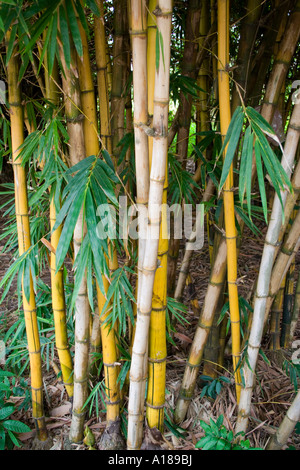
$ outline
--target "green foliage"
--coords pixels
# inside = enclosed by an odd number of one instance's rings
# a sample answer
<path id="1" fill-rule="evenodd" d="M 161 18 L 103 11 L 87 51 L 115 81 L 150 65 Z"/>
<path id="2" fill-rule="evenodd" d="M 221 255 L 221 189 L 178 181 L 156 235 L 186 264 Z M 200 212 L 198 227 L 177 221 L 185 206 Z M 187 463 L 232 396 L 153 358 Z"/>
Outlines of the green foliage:
<path id="1" fill-rule="evenodd" d="M 241 321 L 240 322 L 240 326 L 241 336 L 244 337 L 244 333 L 248 328 L 248 324 L 249 312 L 253 312 L 253 308 L 251 306 L 246 300 L 243 296 L 239 296 L 239 303 L 240 317 Z M 224 319 L 226 315 L 227 313 L 228 315 L 228 319 L 226 329 L 226 334 L 228 334 L 230 327 L 229 305 L 229 301 L 228 301 L 223 305 L 217 324 L 219 325 Z"/>
<path id="2" fill-rule="evenodd" d="M 249 440 L 242 440 L 241 437 L 245 435 L 242 431 L 234 435 L 233 431 L 228 431 L 223 424 L 224 415 L 220 415 L 218 419 L 215 422 L 211 417 L 208 424 L 202 420 L 200 420 L 201 426 L 205 433 L 205 436 L 198 441 L 195 447 L 199 449 L 206 450 L 263 450 L 260 448 L 252 448 Z"/>
<path id="3" fill-rule="evenodd" d="M 117 206 L 117 200 L 115 194 L 115 185 L 118 181 L 113 170 L 113 165 L 107 152 L 103 151 L 105 161 L 93 155 L 84 159 L 74 166 L 67 170 L 66 175 L 68 183 L 62 194 L 64 202 L 57 216 L 54 230 L 64 222 L 62 233 L 56 251 L 56 263 L 57 270 L 62 266 L 69 249 L 80 212 L 83 211 L 82 230 L 83 234 L 84 223 L 86 223 L 87 231 L 73 265 L 76 272 L 72 302 L 72 308 L 74 306 L 84 273 L 87 272 L 89 300 L 93 309 L 93 279 L 92 272 L 94 272 L 101 291 L 105 294 L 102 278 L 103 273 L 109 275 L 105 255 L 109 258 L 106 228 L 105 223 L 115 222 L 110 219 L 105 221 L 100 215 L 100 220 L 97 224 L 96 216 L 98 208 L 109 203 Z"/>
<path id="4" fill-rule="evenodd" d="M 111 275 L 111 281 L 106 296 L 106 301 L 100 314 L 100 318 L 104 313 L 108 313 L 105 323 L 110 330 L 114 326 L 116 321 L 118 320 L 118 328 L 119 334 L 125 335 L 127 326 L 127 316 L 132 325 L 134 324 L 134 317 L 132 307 L 132 303 L 136 302 L 133 292 L 133 288 L 128 279 L 128 274 L 135 274 L 132 269 L 124 265 L 115 270 Z"/>
<path id="5" fill-rule="evenodd" d="M 217 396 L 221 391 L 223 383 L 230 383 L 230 379 L 228 377 L 222 376 L 217 377 L 219 378 L 213 379 L 213 378 L 209 376 L 201 375 L 199 378 L 205 382 L 208 382 L 208 384 L 202 387 L 202 390 L 200 396 L 202 399 L 205 395 L 206 396 L 215 400 Z"/>
<path id="6" fill-rule="evenodd" d="M 193 179 L 193 175 L 189 172 L 187 170 L 183 169 L 181 164 L 176 158 L 173 154 L 169 153 L 168 158 L 170 170 L 170 175 L 168 183 L 168 190 L 171 197 L 170 204 L 182 204 L 183 200 L 187 204 L 195 204 L 197 197 L 194 189 L 199 189 L 198 185 Z"/>
<path id="7" fill-rule="evenodd" d="M 12 418 L 13 413 L 16 411 L 16 407 L 13 403 L 8 401 L 12 396 L 19 397 L 25 394 L 24 398 L 28 403 L 28 393 L 27 385 L 24 380 L 21 379 L 20 384 L 17 386 L 16 378 L 12 372 L 0 370 L 0 450 L 8 449 L 12 449 L 14 446 L 21 447 L 21 444 L 17 438 L 16 434 L 30 431 L 30 428 L 25 424 Z"/>
<path id="8" fill-rule="evenodd" d="M 292 361 L 290 361 L 286 358 L 285 358 L 282 365 L 283 370 L 290 379 L 295 391 L 298 391 L 299 387 L 300 375 L 300 364 Z"/>
<path id="9" fill-rule="evenodd" d="M 243 110 L 240 105 L 235 111 L 232 117 L 220 154 L 221 155 L 228 144 L 219 186 L 219 190 L 221 191 L 229 172 L 239 142 L 245 119 L 247 120 L 248 126 L 245 131 L 242 146 L 240 158 L 239 181 L 239 197 L 241 206 L 243 205 L 244 197 L 246 193 L 247 207 L 250 220 L 251 218 L 251 181 L 253 153 L 255 153 L 255 158 L 259 188 L 264 217 L 267 223 L 267 203 L 265 185 L 264 181 L 266 172 L 268 173 L 275 191 L 282 205 L 281 191 L 287 187 L 292 190 L 291 184 L 287 175 L 269 143 L 267 137 L 271 138 L 280 144 L 280 142 L 273 129 L 263 117 L 254 109 L 249 106 Z"/>
<path id="10" fill-rule="evenodd" d="M 180 73 L 180 70 L 170 74 L 170 98 L 174 101 L 175 105 L 177 104 L 180 99 L 180 92 L 186 97 L 189 95 L 194 98 L 198 99 L 198 92 L 203 91 L 197 84 L 197 80 L 190 77 L 185 76 Z"/>
<path id="11" fill-rule="evenodd" d="M 20 69 L 19 80 L 23 77 L 29 62 L 35 63 L 34 50 L 36 44 L 43 36 L 46 31 L 39 63 L 38 72 L 42 65 L 43 60 L 46 54 L 49 76 L 52 72 L 55 56 L 60 64 L 59 49 L 58 42 L 61 42 L 67 67 L 70 68 L 71 60 L 71 48 L 74 46 L 80 58 L 83 54 L 82 44 L 77 17 L 82 25 L 89 38 L 89 29 L 83 7 L 87 6 L 95 15 L 99 15 L 97 4 L 94 0 L 88 0 L 82 4 L 80 0 L 64 0 L 55 0 L 49 3 L 45 0 L 38 0 L 34 2 L 25 3 L 21 0 L 1 2 L 0 9 L 0 41 L 2 41 L 4 36 L 11 28 L 6 57 L 6 65 L 12 55 L 14 47 L 17 41 L 22 55 L 22 63 Z"/>
<path id="12" fill-rule="evenodd" d="M 174 345 L 175 344 L 172 338 L 172 334 L 176 331 L 175 325 L 177 321 L 183 325 L 189 324 L 188 320 L 185 317 L 188 311 L 188 307 L 179 301 L 171 297 L 167 297 L 166 320 L 166 325 L 167 333 L 166 331 L 167 341 Z"/>

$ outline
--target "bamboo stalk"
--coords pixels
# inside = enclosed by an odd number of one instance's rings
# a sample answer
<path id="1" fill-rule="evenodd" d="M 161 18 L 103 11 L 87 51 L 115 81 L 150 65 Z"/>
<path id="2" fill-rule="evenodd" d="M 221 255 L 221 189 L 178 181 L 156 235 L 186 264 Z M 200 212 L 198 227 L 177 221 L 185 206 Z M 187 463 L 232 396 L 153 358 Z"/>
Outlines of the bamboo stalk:
<path id="1" fill-rule="evenodd" d="M 150 318 L 149 339 L 149 359 L 148 382 L 146 408 L 147 421 L 150 428 L 156 428 L 163 432 L 164 418 L 167 349 L 166 338 L 166 318 L 167 296 L 167 268 L 168 240 L 166 222 L 166 207 L 164 206 L 161 213 L 161 221 L 158 248 L 158 259 L 159 269 L 156 270 L 153 288 L 152 305 L 152 310 Z M 148 96 L 148 110 L 149 122 L 153 119 L 154 106 L 155 64 L 155 56 L 156 38 L 157 30 L 155 17 L 152 12 L 156 9 L 156 0 L 149 1 L 149 11 L 147 17 L 147 74 Z M 163 205 L 167 204 L 168 174 L 168 161 L 166 161 L 166 169 L 162 201 Z M 151 170 L 153 145 L 153 137 L 149 135 L 149 165 Z"/>
<path id="2" fill-rule="evenodd" d="M 187 276 L 189 271 L 189 268 L 193 253 L 192 247 L 198 234 L 196 234 L 196 229 L 201 227 L 201 221 L 202 215 L 199 210 L 198 216 L 198 220 L 195 222 L 190 240 L 187 242 L 183 259 L 179 273 L 178 279 L 175 291 L 174 298 L 181 301 L 186 281 Z M 215 187 L 211 179 L 209 179 L 201 201 L 203 203 L 209 201 L 211 197 L 214 193 Z"/>
<path id="3" fill-rule="evenodd" d="M 159 66 L 156 71 L 155 84 L 153 126 L 154 134 L 152 164 L 151 169 L 148 208 L 149 225 L 144 258 L 141 288 L 142 294 L 138 311 L 135 336 L 134 340 L 130 373 L 130 384 L 128 410 L 128 434 L 127 445 L 128 449 L 138 449 L 141 444 L 141 433 L 144 403 L 145 363 L 148 345 L 148 333 L 152 308 L 152 299 L 154 279 L 157 266 L 157 260 L 160 223 L 160 218 L 158 209 L 162 203 L 166 167 L 169 90 L 170 43 L 171 27 L 172 2 L 159 0 L 154 13 L 157 19 L 157 27 L 161 36 L 163 52 L 159 58 Z"/>
<path id="4" fill-rule="evenodd" d="M 106 44 L 104 16 L 103 0 L 97 0 L 97 5 L 101 14 L 98 18 L 96 15 L 94 19 L 95 23 L 94 31 L 95 39 L 96 62 L 97 70 L 97 80 L 99 101 L 100 117 L 100 135 L 102 146 L 107 149 L 108 153 L 112 155 L 112 141 L 110 119 L 110 114 L 108 92 L 108 72 L 106 54 Z"/>
<path id="5" fill-rule="evenodd" d="M 288 347 L 290 343 L 290 339 L 289 335 L 292 317 L 294 286 L 295 261 L 295 258 L 290 266 L 286 276 L 286 282 L 283 301 L 283 312 L 281 330 L 280 343 L 283 348 Z"/>
<path id="6" fill-rule="evenodd" d="M 293 261 L 296 254 L 299 249 L 300 241 L 299 232 L 300 234 L 300 211 L 298 211 L 297 215 L 293 223 L 290 231 L 287 235 L 281 248 L 274 265 L 272 270 L 270 283 L 270 287 L 269 294 L 267 298 L 265 310 L 265 316 L 264 318 L 266 323 L 267 317 L 269 312 L 274 298 L 280 286 L 282 281 L 288 270 Z"/>
<path id="7" fill-rule="evenodd" d="M 271 340 L 270 345 L 270 350 L 275 351 L 280 351 L 280 329 L 281 321 L 283 310 L 283 306 L 284 294 L 286 279 L 284 278 L 281 285 L 279 290 L 276 295 L 272 306 L 270 320 L 270 336 Z"/>
<path id="8" fill-rule="evenodd" d="M 254 384 L 255 375 L 254 374 L 263 332 L 264 322 L 270 309 L 267 305 L 268 297 L 270 298 L 270 293 L 276 293 L 284 277 L 280 276 L 276 291 L 274 291 L 272 280 L 272 269 L 274 261 L 275 251 L 281 225 L 281 204 L 279 198 L 276 193 L 273 205 L 272 212 L 266 236 L 260 267 L 254 301 L 254 310 L 247 351 L 248 360 L 243 369 L 245 381 L 245 385 L 242 391 L 240 400 L 236 430 L 237 432 L 246 431 L 250 411 L 252 391 Z M 284 156 L 281 163 L 287 174 L 290 177 L 299 140 L 300 132 L 300 127 L 297 128 L 300 118 L 300 104 L 295 104 L 288 131 L 284 149 Z M 300 214 L 294 231 L 296 239 L 299 238 L 300 228 L 297 224 L 300 223 Z M 281 197 L 284 205 L 287 195 L 287 190 L 281 192 Z M 278 266 L 275 271 L 276 262 L 273 270 L 277 279 Z"/>
<path id="9" fill-rule="evenodd" d="M 125 94 L 124 94 L 127 77 L 127 64 L 125 46 L 125 36 L 128 30 L 128 24 L 127 11 L 124 7 L 122 0 L 114 0 L 114 35 L 113 56 L 112 77 L 111 100 L 111 119 L 112 141 L 112 152 L 116 168 L 120 151 L 118 145 L 124 134 L 124 121 L 125 99 Z M 122 169 L 124 165 L 121 165 L 120 169 Z"/>
<path id="10" fill-rule="evenodd" d="M 231 165 L 230 171 L 224 185 L 223 194 L 225 225 L 225 229 L 227 248 L 227 276 L 232 339 L 232 349 L 233 365 L 235 377 L 237 401 L 238 403 L 241 389 L 241 378 L 238 366 L 240 358 L 240 321 L 238 295 L 237 280 L 237 248 L 236 244 L 237 234 L 235 223 L 233 181 L 233 165 Z M 221 134 L 224 140 L 230 123 L 231 118 L 230 103 L 229 74 L 227 70 L 229 62 L 229 0 L 218 0 L 218 56 L 219 60 L 218 67 L 218 81 Z"/>
<path id="11" fill-rule="evenodd" d="M 196 67 L 196 62 L 198 46 L 198 39 L 200 19 L 200 11 L 201 2 L 198 0 L 188 0 L 185 37 L 185 42 L 181 69 L 182 75 L 187 77 L 196 78 L 199 70 Z M 176 153 L 183 167 L 185 167 L 187 158 L 189 134 L 191 118 L 192 98 L 190 94 L 186 96 L 183 92 L 180 92 L 179 100 L 180 104 L 178 111 L 178 131 L 176 149 Z M 180 240 L 171 237 L 169 242 L 168 265 L 168 295 L 172 297 L 174 293 L 175 287 L 177 263 L 179 254 Z"/>
<path id="12" fill-rule="evenodd" d="M 251 56 L 258 30 L 259 21 L 262 9 L 262 5 L 260 0 L 248 0 L 245 9 L 245 15 L 241 23 L 240 32 L 240 37 L 238 53 L 236 63 L 237 67 L 235 70 L 234 78 L 240 88 L 240 92 L 244 100 L 246 99 L 248 88 L 248 80 L 250 68 Z M 232 93 L 232 114 L 240 103 L 240 96 L 235 86 Z"/>
<path id="13" fill-rule="evenodd" d="M 63 275 L 63 266 L 56 273 L 56 253 L 51 251 L 50 259 L 52 305 L 54 318 L 56 347 L 58 354 L 61 369 L 62 377 L 66 390 L 70 399 L 73 400 L 73 366 L 68 339 L 66 319 L 66 312 Z M 58 69 L 57 62 L 55 59 L 51 76 L 49 75 L 48 68 L 47 53 L 44 58 L 45 66 L 45 97 L 52 104 L 57 106 L 59 101 L 59 90 L 57 85 L 58 81 Z M 53 228 L 56 221 L 56 210 L 53 197 L 50 203 L 50 217 L 51 239 L 51 244 L 56 252 L 62 229 L 60 225 L 53 233 Z"/>
<path id="14" fill-rule="evenodd" d="M 27 194 L 27 186 L 25 169 L 19 156 L 19 148 L 23 143 L 24 139 L 23 118 L 23 110 L 21 102 L 21 89 L 18 81 L 19 69 L 17 52 L 14 50 L 7 65 L 8 91 L 8 95 L 10 114 L 12 151 L 12 161 L 14 173 L 15 197 L 15 208 L 18 238 L 19 257 L 31 247 L 30 229 Z M 37 320 L 35 296 L 32 278 L 30 272 L 30 294 L 27 300 L 24 290 L 24 278 L 22 278 L 22 294 L 26 333 L 30 362 L 30 371 L 32 402 L 32 416 L 35 424 L 37 437 L 39 441 L 46 441 L 48 437 L 44 413 L 43 398 L 43 387 L 42 368 L 39 333 Z M 6 41 L 9 42 L 9 33 L 7 33 Z"/>
<path id="15" fill-rule="evenodd" d="M 291 343 L 293 340 L 294 336 L 299 317 L 300 311 L 300 279 L 299 270 L 298 272 L 298 279 L 296 285 L 295 295 L 294 300 L 294 304 L 293 309 L 291 322 L 289 336 Z"/>
<path id="16" fill-rule="evenodd" d="M 223 291 L 222 286 L 225 279 L 227 254 L 226 247 L 226 240 L 222 239 L 219 245 L 212 271 L 202 310 L 189 355 L 189 359 L 187 363 L 175 412 L 176 420 L 178 422 L 182 421 L 186 414 L 195 386 L 197 375 L 197 368 L 199 368 L 202 358 L 203 351 L 208 335 L 209 330 L 212 324 L 218 301 L 215 297 L 220 295 Z M 263 104 L 261 112 L 262 116 L 268 119 L 273 118 L 273 114 L 267 111 L 271 108 L 275 108 L 276 104 L 284 77 L 281 72 L 282 68 L 278 59 L 266 89 L 274 90 L 268 92 L 273 102 Z M 290 43 L 288 48 L 286 42 L 282 43 L 282 51 L 279 51 L 280 56 L 284 55 L 283 50 L 285 51 L 284 62 L 290 61 L 295 49 L 297 43 L 298 33 L 297 31 L 293 37 L 289 36 Z M 299 14 L 296 9 L 291 16 L 290 23 L 299 23 Z M 252 183 L 254 182 L 256 174 L 256 165 L 252 166 Z M 243 228 L 243 223 L 238 216 L 236 216 L 242 232 Z M 276 86 L 279 91 L 275 92 Z"/>
<path id="17" fill-rule="evenodd" d="M 267 450 L 279 450 L 283 448 L 286 444 L 290 436 L 294 430 L 297 423 L 300 419 L 300 390 L 293 401 L 275 435 L 271 439 L 267 446 Z"/>
<path id="18" fill-rule="evenodd" d="M 71 442 L 78 442 L 82 440 L 85 415 L 84 404 L 88 396 L 88 373 L 90 310 L 87 292 L 87 283 L 86 276 L 84 276 L 80 285 L 77 298 L 75 302 L 75 343 L 74 366 L 74 397 L 73 404 L 72 419 L 69 436 Z M 72 166 L 85 158 L 85 147 L 81 109 L 80 90 L 75 49 L 71 47 L 71 65 L 70 69 L 67 68 L 63 52 L 60 47 L 60 57 L 64 72 L 62 75 L 62 82 L 65 99 L 65 112 L 67 120 L 67 129 L 69 136 L 69 154 L 70 162 Z M 82 208 L 75 226 L 73 237 L 75 260 L 79 251 L 86 232 L 86 225 L 83 218 L 83 211 Z"/>

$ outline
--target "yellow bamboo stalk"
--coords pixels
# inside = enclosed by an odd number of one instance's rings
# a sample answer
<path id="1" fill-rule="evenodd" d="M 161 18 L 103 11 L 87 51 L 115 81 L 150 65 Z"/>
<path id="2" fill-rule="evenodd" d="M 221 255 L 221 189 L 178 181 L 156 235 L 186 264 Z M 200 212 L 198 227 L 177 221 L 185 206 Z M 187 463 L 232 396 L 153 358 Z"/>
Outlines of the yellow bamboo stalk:
<path id="1" fill-rule="evenodd" d="M 117 359 L 115 329 L 111 327 L 110 323 L 106 321 L 109 314 L 109 306 L 104 312 L 103 309 L 106 300 L 97 285 L 98 304 L 100 315 L 100 324 L 102 344 L 103 363 L 105 375 L 106 399 L 106 412 L 107 426 L 116 421 L 119 416 L 120 406 L 120 398 L 119 389 L 116 385 L 119 372 L 119 365 L 116 365 Z M 109 281 L 103 276 L 103 280 L 105 292 L 107 292 L 109 285 Z"/>
<path id="2" fill-rule="evenodd" d="M 29 216 L 27 194 L 27 186 L 25 169 L 19 156 L 19 148 L 23 143 L 24 139 L 23 120 L 23 110 L 21 102 L 21 89 L 18 81 L 19 69 L 17 52 L 14 50 L 7 66 L 8 90 L 8 96 L 10 112 L 12 151 L 12 162 L 14 171 L 15 193 L 15 208 L 18 237 L 19 257 L 31 247 Z M 48 437 L 44 414 L 43 399 L 43 390 L 42 367 L 39 335 L 36 311 L 36 304 L 32 278 L 30 273 L 30 292 L 29 299 L 27 299 L 24 290 L 24 279 L 22 279 L 22 290 L 23 306 L 28 347 L 30 362 L 30 370 L 32 401 L 32 416 L 35 424 L 38 440 L 42 441 L 46 441 Z M 7 43 L 9 40 L 9 32 L 6 37 Z"/>
<path id="3" fill-rule="evenodd" d="M 241 386 L 241 378 L 238 363 L 240 359 L 240 321 L 238 295 L 237 280 L 237 249 L 236 245 L 237 233 L 235 225 L 233 182 L 233 165 L 231 165 L 230 171 L 224 185 L 223 193 L 225 224 L 225 228 L 227 247 L 227 276 L 231 325 L 232 337 L 232 351 L 236 388 L 237 401 L 239 401 Z M 229 0 L 218 0 L 218 60 L 219 58 L 218 69 L 219 105 L 221 134 L 224 139 L 231 120 L 229 78 L 228 68 L 229 62 Z"/>

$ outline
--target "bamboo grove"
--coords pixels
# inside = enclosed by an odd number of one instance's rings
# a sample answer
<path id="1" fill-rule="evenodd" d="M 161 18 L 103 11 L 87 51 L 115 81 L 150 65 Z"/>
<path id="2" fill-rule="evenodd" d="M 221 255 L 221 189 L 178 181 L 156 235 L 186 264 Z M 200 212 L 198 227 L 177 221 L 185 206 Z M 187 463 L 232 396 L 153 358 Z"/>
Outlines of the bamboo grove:
<path id="1" fill-rule="evenodd" d="M 44 378 L 52 365 L 64 387 L 64 395 L 72 403 L 69 431 L 65 439 L 70 445 L 88 441 L 87 419 L 93 412 L 106 426 L 98 443 L 87 444 L 98 449 L 148 449 L 150 443 L 164 447 L 166 428 L 179 436 L 197 390 L 203 385 L 200 376 L 213 382 L 227 371 L 236 407 L 231 426 L 236 432 L 236 442 L 256 425 L 252 413 L 258 358 L 268 356 L 288 366 L 295 387 L 286 416 L 263 445 L 270 450 L 285 447 L 300 419 L 299 392 L 300 364 L 290 358 L 295 343 L 299 316 L 299 278 L 298 253 L 300 242 L 299 181 L 300 116 L 299 69 L 300 0 L 249 0 L 242 2 L 223 0 L 76 0 L 34 1 L 8 0 L 0 3 L 1 103 L 0 160 L 3 174 L 12 175 L 13 183 L 2 183 L 1 197 L 3 253 L 12 259 L 0 282 L 2 306 L 17 288 L 19 320 L 3 334 L 7 353 L 2 376 L 13 367 L 17 374 L 30 374 L 30 410 L 36 433 L 33 448 L 47 449 L 53 445 L 45 407 Z M 257 270 L 247 297 L 243 298 L 239 254 L 243 253 L 247 233 L 262 243 Z M 197 272 L 193 272 L 194 255 L 200 256 L 208 246 L 209 271 L 200 291 L 195 288 Z M 177 380 L 181 381 L 171 407 L 167 404 L 169 371 L 178 360 Z M 184 357 L 179 360 L 180 340 L 179 325 L 184 325 L 192 336 Z M 183 233 L 183 222 L 189 221 L 189 229 Z M 194 319 L 187 325 L 187 311 Z"/>

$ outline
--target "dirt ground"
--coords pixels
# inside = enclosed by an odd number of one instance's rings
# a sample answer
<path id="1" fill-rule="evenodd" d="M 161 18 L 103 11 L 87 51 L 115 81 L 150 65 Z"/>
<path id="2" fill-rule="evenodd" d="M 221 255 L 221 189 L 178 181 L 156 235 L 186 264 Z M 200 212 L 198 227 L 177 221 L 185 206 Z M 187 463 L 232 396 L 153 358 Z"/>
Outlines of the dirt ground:
<path id="1" fill-rule="evenodd" d="M 281 422 L 294 396 L 294 389 L 290 379 L 270 354 L 268 350 L 268 334 L 264 339 L 264 351 L 271 362 L 269 366 L 260 355 L 257 370 L 257 379 L 253 397 L 250 424 L 251 429 L 247 435 L 253 446 L 263 448 L 266 444 L 269 436 Z M 181 428 L 185 430 L 184 438 L 179 438 L 166 428 L 165 437 L 170 448 L 186 450 L 194 449 L 196 443 L 204 434 L 199 422 L 200 419 L 208 420 L 210 416 L 215 420 L 220 414 L 224 415 L 224 425 L 229 429 L 234 429 L 237 411 L 237 407 L 233 380 L 229 371 L 232 370 L 230 356 L 226 355 L 222 375 L 231 378 L 231 384 L 224 384 L 216 399 L 200 396 L 203 383 L 198 379 L 195 396 L 190 405 L 186 420 L 182 423 Z M 175 336 L 176 348 L 171 348 L 167 361 L 166 409 L 169 415 L 174 408 L 185 367 L 185 363 L 198 319 L 190 306 L 187 291 L 183 300 L 189 307 L 187 317 L 189 325 L 178 325 L 177 336 Z M 70 405 L 63 387 L 52 367 L 47 370 L 46 363 L 44 369 L 45 399 L 45 408 L 48 428 L 54 439 L 53 449 L 63 449 L 63 436 L 67 431 L 70 424 Z M 258 272 L 264 237 L 258 239 L 246 228 L 240 252 L 238 278 L 239 276 L 239 294 L 248 299 Z M 191 268 L 191 274 L 200 308 L 201 308 L 208 284 L 210 267 L 207 243 L 201 251 L 194 253 Z M 18 301 L 15 290 L 17 285 L 14 281 L 8 295 L 0 307 L 0 339 L 17 317 Z M 94 411 L 91 416 L 87 416 L 86 422 L 98 440 L 106 425 L 104 418 L 97 418 Z M 11 262 L 11 255 L 0 252 L 0 278 L 2 278 Z M 24 422 L 33 428 L 29 411 L 14 414 L 14 418 Z M 31 448 L 33 432 L 20 435 L 24 450 Z M 288 444 L 300 450 L 300 437 L 294 433 Z M 46 269 L 43 278 L 50 286 L 50 276 Z M 5 222 L 2 211 L 0 215 L 0 231 Z M 300 338 L 300 326 L 298 322 L 295 339 Z M 296 272 L 299 268 L 299 252 L 296 259 Z M 82 449 L 86 447 L 82 445 L 74 447 Z M 19 403 L 20 399 L 16 398 L 14 402 Z M 285 351 L 289 357 L 291 351 Z"/>

